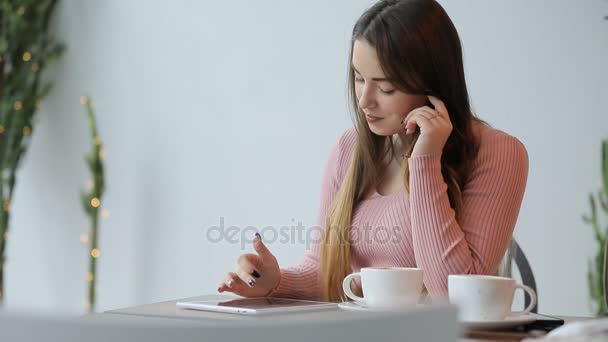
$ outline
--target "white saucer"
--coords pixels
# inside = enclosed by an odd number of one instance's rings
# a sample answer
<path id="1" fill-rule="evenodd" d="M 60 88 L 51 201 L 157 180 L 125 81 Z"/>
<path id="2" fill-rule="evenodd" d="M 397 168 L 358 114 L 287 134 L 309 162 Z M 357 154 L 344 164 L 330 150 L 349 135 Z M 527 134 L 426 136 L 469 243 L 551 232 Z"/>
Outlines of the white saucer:
<path id="1" fill-rule="evenodd" d="M 337 305 L 341 309 L 353 311 L 369 312 L 373 311 L 377 312 L 378 311 L 385 311 L 400 310 L 398 309 L 386 309 L 372 308 L 368 307 L 366 303 L 363 301 L 350 301 L 346 302 L 342 302 Z M 420 306 L 425 304 L 418 304 L 415 306 Z"/>
<path id="2" fill-rule="evenodd" d="M 488 330 L 506 328 L 510 328 L 522 325 L 526 325 L 535 322 L 536 318 L 529 314 L 522 314 L 524 315 L 510 316 L 507 317 L 503 320 L 481 321 L 460 321 L 464 328 L 470 330 Z M 386 311 L 386 309 L 376 309 L 368 307 L 365 302 L 361 301 L 353 302 L 355 301 L 349 301 L 347 302 L 342 302 L 338 304 L 339 308 L 344 310 L 365 312 L 380 311 Z M 425 304 L 418 303 L 417 307 L 423 306 Z"/>
<path id="3" fill-rule="evenodd" d="M 521 315 L 507 317 L 503 320 L 483 321 L 461 321 L 461 323 L 466 329 L 473 330 L 486 330 L 506 328 L 516 327 L 516 326 L 529 324 L 537 320 L 532 315 L 526 314 Z"/>
<path id="4" fill-rule="evenodd" d="M 372 311 L 372 309 L 367 307 L 365 303 L 363 302 L 352 302 L 348 301 L 350 302 L 342 302 L 338 304 L 338 307 L 345 310 L 358 311 Z"/>

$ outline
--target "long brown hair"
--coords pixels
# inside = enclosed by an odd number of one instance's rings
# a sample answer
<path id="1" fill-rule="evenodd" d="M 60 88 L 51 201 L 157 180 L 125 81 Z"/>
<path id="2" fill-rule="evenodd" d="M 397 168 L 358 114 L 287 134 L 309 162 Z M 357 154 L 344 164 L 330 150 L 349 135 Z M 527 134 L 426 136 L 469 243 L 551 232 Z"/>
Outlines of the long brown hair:
<path id="1" fill-rule="evenodd" d="M 357 205 L 373 187 L 378 186 L 382 176 L 395 154 L 391 137 L 379 136 L 371 132 L 363 112 L 359 107 L 354 87 L 354 71 L 351 65 L 354 41 L 363 40 L 375 48 L 383 71 L 398 90 L 411 94 L 436 96 L 445 103 L 453 128 L 444 148 L 441 160 L 441 171 L 448 188 L 449 200 L 458 220 L 462 210 L 462 191 L 478 149 L 472 126 L 474 120 L 481 121 L 474 116 L 471 109 L 465 79 L 461 43 L 454 25 L 442 7 L 435 0 L 382 0 L 364 12 L 355 24 L 352 34 L 348 71 L 349 93 L 358 138 L 351 163 L 329 212 L 321 245 L 321 257 L 320 272 L 322 300 L 336 302 L 344 299 L 341 280 L 352 271 L 350 263 L 350 236 L 353 213 Z M 411 153 L 419 133 L 415 132 L 406 143 L 406 157 L 403 162 L 403 183 L 405 190 L 409 193 L 409 170 L 407 160 Z"/>

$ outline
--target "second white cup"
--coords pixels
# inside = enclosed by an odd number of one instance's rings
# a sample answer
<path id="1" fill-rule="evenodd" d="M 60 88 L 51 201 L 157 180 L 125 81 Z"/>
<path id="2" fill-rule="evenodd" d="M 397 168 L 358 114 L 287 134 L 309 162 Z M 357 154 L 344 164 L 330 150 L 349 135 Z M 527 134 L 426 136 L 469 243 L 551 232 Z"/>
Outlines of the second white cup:
<path id="1" fill-rule="evenodd" d="M 485 275 L 448 275 L 448 291 L 450 303 L 459 305 L 459 316 L 461 320 L 468 321 L 488 321 L 503 320 L 509 316 L 514 316 L 526 314 L 532 310 L 536 304 L 536 293 L 530 287 L 516 283 L 514 279 L 502 277 Z M 530 305 L 522 311 L 511 311 L 515 290 L 519 288 L 522 289 L 530 295 L 531 301 Z"/>
<path id="2" fill-rule="evenodd" d="M 358 272 L 348 275 L 343 282 L 343 290 L 348 297 L 371 308 L 384 308 L 391 309 L 400 308 L 406 306 L 416 305 L 420 297 L 423 287 L 423 271 L 419 268 L 393 267 L 364 267 Z M 364 297 L 360 297 L 354 294 L 351 289 L 351 281 L 356 277 L 361 277 L 362 292 Z"/>

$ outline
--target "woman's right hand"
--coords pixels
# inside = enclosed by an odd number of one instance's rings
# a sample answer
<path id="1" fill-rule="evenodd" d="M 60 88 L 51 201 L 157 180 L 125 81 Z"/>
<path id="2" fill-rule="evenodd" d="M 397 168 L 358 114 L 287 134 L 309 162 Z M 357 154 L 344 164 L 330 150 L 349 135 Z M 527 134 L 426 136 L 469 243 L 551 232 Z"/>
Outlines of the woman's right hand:
<path id="1" fill-rule="evenodd" d="M 244 297 L 263 297 L 267 295 L 278 286 L 281 277 L 279 265 L 275 257 L 267 248 L 262 241 L 260 236 L 257 232 L 253 244 L 254 248 L 257 254 L 249 253 L 243 254 L 238 258 L 235 272 L 228 272 L 218 287 L 218 292 L 228 291 Z"/>

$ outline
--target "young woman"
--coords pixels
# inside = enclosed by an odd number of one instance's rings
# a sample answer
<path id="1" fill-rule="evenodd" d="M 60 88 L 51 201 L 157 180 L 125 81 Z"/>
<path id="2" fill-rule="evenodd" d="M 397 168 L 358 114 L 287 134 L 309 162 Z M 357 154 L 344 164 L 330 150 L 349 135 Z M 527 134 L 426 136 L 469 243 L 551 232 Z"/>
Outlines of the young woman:
<path id="1" fill-rule="evenodd" d="M 527 182 L 528 160 L 525 148 L 516 138 L 492 128 L 472 114 L 466 85 L 460 41 L 455 27 L 442 7 L 435 0 L 382 0 L 363 13 L 354 26 L 350 54 L 349 77 L 355 116 L 355 127 L 347 130 L 339 139 L 331 151 L 325 167 L 317 225 L 321 227 L 303 261 L 297 266 L 280 269 L 277 261 L 258 236 L 254 241 L 255 254 L 244 254 L 239 258 L 236 272 L 229 272 L 218 287 L 219 292 L 229 291 L 245 297 L 271 296 L 330 301 L 343 301 L 342 282 L 345 276 L 366 266 L 398 266 L 423 268 L 426 291 L 434 298 L 446 297 L 448 274 L 495 274 L 511 238 Z"/>

